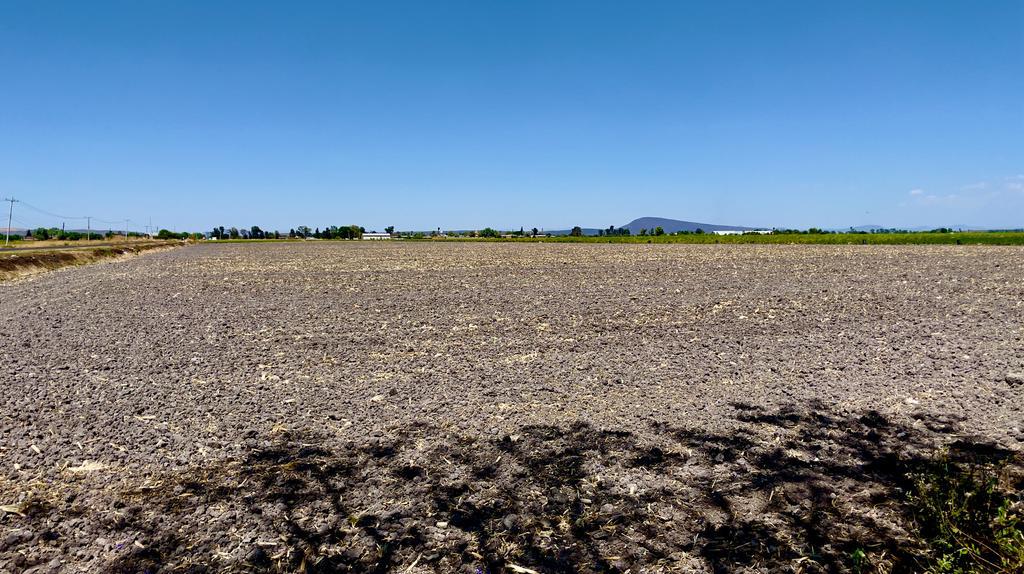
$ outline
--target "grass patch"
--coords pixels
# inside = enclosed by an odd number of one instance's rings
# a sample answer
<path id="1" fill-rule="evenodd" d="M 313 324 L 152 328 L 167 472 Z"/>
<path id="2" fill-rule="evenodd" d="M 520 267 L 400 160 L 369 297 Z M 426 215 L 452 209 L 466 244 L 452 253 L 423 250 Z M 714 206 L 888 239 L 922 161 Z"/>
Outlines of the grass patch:
<path id="1" fill-rule="evenodd" d="M 25 252 L 11 251 L 0 253 L 0 281 L 12 279 L 65 267 L 83 265 L 107 259 L 144 252 L 155 249 L 172 248 L 181 243 L 155 242 L 153 243 L 126 243 L 113 246 L 102 246 L 90 248 L 62 250 L 27 251 Z"/>
<path id="2" fill-rule="evenodd" d="M 928 468 L 911 474 L 912 489 L 909 498 L 912 515 L 920 536 L 930 547 L 932 562 L 926 566 L 928 572 L 936 574 L 996 574 L 1024 572 L 1024 500 L 1021 495 L 1019 480 L 1015 484 L 1008 478 L 1006 465 L 956 462 L 943 455 Z M 854 556 L 854 569 L 867 572 L 861 560 Z"/>

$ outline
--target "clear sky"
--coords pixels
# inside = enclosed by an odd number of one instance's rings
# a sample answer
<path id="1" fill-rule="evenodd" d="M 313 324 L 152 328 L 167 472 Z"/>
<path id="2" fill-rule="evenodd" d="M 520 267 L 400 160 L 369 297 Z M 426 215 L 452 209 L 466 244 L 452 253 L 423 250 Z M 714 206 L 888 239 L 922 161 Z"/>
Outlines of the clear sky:
<path id="1" fill-rule="evenodd" d="M 1024 1 L 825 2 L 427 1 L 294 2 L 70 1 L 6 0 L 0 6 L 0 193 L 54 213 L 154 223 L 179 229 L 259 225 L 266 229 L 357 223 L 379 229 L 566 227 L 620 225 L 643 215 L 752 226 L 947 225 L 1024 226 Z M 47 215 L 16 205 L 15 219 L 32 225 L 60 223 Z"/>

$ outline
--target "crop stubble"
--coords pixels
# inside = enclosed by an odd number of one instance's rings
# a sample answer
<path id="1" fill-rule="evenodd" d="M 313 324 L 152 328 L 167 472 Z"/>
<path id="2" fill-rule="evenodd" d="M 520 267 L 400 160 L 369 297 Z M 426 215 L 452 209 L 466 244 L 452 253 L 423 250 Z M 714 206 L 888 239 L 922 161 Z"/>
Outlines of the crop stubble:
<path id="1" fill-rule="evenodd" d="M 5 328 L 0 336 L 0 505 L 0 570 L 81 571 L 489 571 L 741 571 L 844 568 L 851 549 L 864 548 L 879 561 L 910 559 L 917 548 L 895 498 L 912 466 L 939 445 L 966 456 L 1022 450 L 1022 388 L 1015 378 L 1024 368 L 1024 251 L 1014 247 L 736 246 L 309 242 L 301 244 L 199 245 L 112 264 L 57 272 L 0 287 Z"/>

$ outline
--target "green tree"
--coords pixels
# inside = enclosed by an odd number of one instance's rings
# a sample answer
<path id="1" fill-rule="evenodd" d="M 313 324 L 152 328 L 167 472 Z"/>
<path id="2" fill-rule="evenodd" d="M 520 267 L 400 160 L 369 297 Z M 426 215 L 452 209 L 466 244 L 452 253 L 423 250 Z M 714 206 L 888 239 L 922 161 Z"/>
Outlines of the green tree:
<path id="1" fill-rule="evenodd" d="M 574 226 L 570 232 L 570 236 L 577 237 L 581 237 L 583 234 L 582 228 L 579 226 Z"/>
<path id="2" fill-rule="evenodd" d="M 389 226 L 385 227 L 385 232 L 389 234 L 393 234 L 394 232 L 395 227 L 392 225 L 393 226 Z"/>
<path id="3" fill-rule="evenodd" d="M 228 231 L 229 236 L 231 239 L 235 239 L 239 238 L 240 234 L 239 230 L 235 227 L 231 227 Z"/>
<path id="4" fill-rule="evenodd" d="M 656 236 L 660 236 L 665 235 L 665 232 L 663 228 L 664 227 L 658 226 L 654 229 L 654 235 Z"/>
<path id="5" fill-rule="evenodd" d="M 487 227 L 477 233 L 479 237 L 499 238 L 501 236 L 500 232 L 494 229 Z"/>

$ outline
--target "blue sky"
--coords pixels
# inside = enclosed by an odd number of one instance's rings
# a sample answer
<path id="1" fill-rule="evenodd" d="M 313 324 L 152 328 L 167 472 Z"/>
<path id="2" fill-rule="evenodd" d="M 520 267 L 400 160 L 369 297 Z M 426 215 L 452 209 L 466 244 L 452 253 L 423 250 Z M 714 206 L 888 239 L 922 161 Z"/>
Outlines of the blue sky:
<path id="1" fill-rule="evenodd" d="M 435 228 L 608 226 L 646 215 L 756 226 L 938 225 L 942 224 L 1024 227 L 1024 2 L 577 2 L 533 1 L 264 3 L 200 1 L 50 2 L 8 0 L 0 4 L 0 195 L 18 197 L 51 213 L 122 219 L 180 229 L 257 224 L 267 228 L 359 223 L 369 228 L 431 229 Z M 19 206 L 14 216 L 25 224 L 59 224 L 53 217 Z"/>

